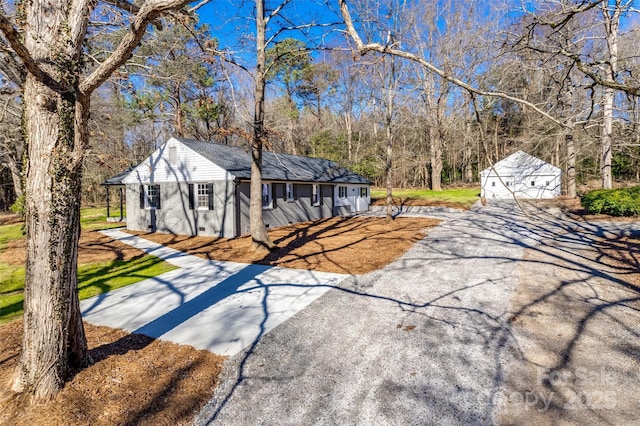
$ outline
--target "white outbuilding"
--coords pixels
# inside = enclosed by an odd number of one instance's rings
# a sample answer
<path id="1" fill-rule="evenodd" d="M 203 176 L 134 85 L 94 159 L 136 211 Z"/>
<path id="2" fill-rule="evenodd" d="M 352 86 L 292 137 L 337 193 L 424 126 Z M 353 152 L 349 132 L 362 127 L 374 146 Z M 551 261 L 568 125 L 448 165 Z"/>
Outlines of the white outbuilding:
<path id="1" fill-rule="evenodd" d="M 488 199 L 526 198 L 530 199 L 553 198 L 561 195 L 561 169 L 522 151 L 518 151 L 481 172 L 481 197 Z"/>

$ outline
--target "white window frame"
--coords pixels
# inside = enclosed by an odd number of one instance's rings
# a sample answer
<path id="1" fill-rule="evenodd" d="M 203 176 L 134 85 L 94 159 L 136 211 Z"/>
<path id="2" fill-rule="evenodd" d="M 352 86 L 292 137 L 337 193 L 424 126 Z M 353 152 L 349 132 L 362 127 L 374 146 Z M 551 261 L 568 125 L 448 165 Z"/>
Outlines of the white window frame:
<path id="1" fill-rule="evenodd" d="M 273 207 L 273 198 L 272 187 L 271 183 L 262 183 L 262 209 L 272 209 Z M 267 201 L 266 203 L 264 202 Z"/>
<path id="2" fill-rule="evenodd" d="M 209 200 L 208 183 L 196 183 L 194 188 L 196 192 L 195 199 L 196 209 L 201 210 L 209 210 Z"/>
<path id="3" fill-rule="evenodd" d="M 321 200 L 320 185 L 318 184 L 312 184 L 312 191 L 311 195 L 312 201 L 312 206 L 320 206 L 321 204 Z"/>
<path id="4" fill-rule="evenodd" d="M 156 184 L 149 184 L 145 186 L 145 208 L 151 210 L 157 209 L 157 201 L 152 203 L 152 200 L 160 198 L 160 185 Z"/>
<path id="5" fill-rule="evenodd" d="M 285 183 L 285 197 L 287 202 L 294 202 L 295 200 L 295 194 L 294 183 Z"/>
<path id="6" fill-rule="evenodd" d="M 347 198 L 347 194 L 348 194 L 347 190 L 347 186 L 341 186 L 338 186 L 338 198 L 343 199 Z"/>
<path id="7" fill-rule="evenodd" d="M 360 188 L 360 197 L 363 198 L 367 198 L 368 194 L 368 188 L 365 186 L 361 187 Z"/>

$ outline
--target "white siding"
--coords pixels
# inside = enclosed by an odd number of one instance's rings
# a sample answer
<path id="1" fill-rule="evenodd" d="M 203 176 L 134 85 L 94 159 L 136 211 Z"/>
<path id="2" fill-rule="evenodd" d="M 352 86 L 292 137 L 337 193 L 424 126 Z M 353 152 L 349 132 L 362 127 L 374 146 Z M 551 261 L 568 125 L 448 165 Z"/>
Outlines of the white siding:
<path id="1" fill-rule="evenodd" d="M 143 183 L 193 182 L 208 182 L 233 179 L 229 173 L 175 139 L 171 138 L 157 150 L 147 159 L 133 169 L 123 180 L 124 184 Z M 175 147 L 175 163 L 171 165 L 169 152 Z"/>
<path id="2" fill-rule="evenodd" d="M 370 189 L 369 185 L 342 184 L 338 183 L 334 189 L 334 198 L 336 207 L 348 207 L 352 213 L 365 211 L 369 210 L 370 200 Z M 339 186 L 345 186 L 347 190 L 347 198 L 339 198 Z M 367 188 L 367 197 L 360 197 L 360 190 L 363 186 Z"/>
<path id="3" fill-rule="evenodd" d="M 526 153 L 518 151 L 481 172 L 481 197 L 492 199 L 525 198 L 533 199 L 544 198 L 553 198 L 561 195 L 561 170 L 556 167 Z"/>

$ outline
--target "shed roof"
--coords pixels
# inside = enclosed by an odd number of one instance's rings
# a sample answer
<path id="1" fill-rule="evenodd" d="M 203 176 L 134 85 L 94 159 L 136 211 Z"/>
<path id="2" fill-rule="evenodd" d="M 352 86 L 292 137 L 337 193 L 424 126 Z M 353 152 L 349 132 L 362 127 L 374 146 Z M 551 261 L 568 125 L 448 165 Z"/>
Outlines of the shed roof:
<path id="1" fill-rule="evenodd" d="M 484 176 L 497 173 L 502 176 L 524 176 L 547 175 L 556 175 L 561 173 L 561 169 L 546 162 L 538 158 L 519 150 L 513 154 L 494 164 L 493 168 L 489 167 L 480 173 Z"/>
<path id="2" fill-rule="evenodd" d="M 264 180 L 285 181 L 319 182 L 365 184 L 372 184 L 369 180 L 345 168 L 330 160 L 276 153 L 268 151 L 263 152 L 262 172 Z M 236 178 L 249 180 L 251 176 L 251 157 L 250 153 L 239 147 L 221 144 L 177 138 L 174 138 L 194 151 L 225 170 Z"/>

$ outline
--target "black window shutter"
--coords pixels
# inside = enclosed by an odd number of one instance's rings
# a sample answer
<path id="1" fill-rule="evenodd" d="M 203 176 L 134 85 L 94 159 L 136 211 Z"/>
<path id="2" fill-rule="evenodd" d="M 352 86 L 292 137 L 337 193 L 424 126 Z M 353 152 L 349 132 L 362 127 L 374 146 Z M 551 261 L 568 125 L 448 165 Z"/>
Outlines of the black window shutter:
<path id="1" fill-rule="evenodd" d="M 319 204 L 322 205 L 324 204 L 323 197 L 323 189 L 324 189 L 323 185 L 318 185 L 318 186 Z"/>
<path id="2" fill-rule="evenodd" d="M 145 189 L 144 185 L 140 185 L 140 209 L 144 209 L 145 207 Z"/>
<path id="3" fill-rule="evenodd" d="M 209 210 L 213 210 L 214 206 L 213 185 L 213 183 L 207 183 L 208 201 L 208 208 Z"/>
<path id="4" fill-rule="evenodd" d="M 277 206 L 277 185 L 276 183 L 272 183 L 271 185 L 272 195 L 272 208 L 274 208 L 274 210 Z"/>
<path id="5" fill-rule="evenodd" d="M 156 192 L 157 196 L 156 209 L 161 209 L 161 200 L 160 185 L 156 185 Z"/>
<path id="6" fill-rule="evenodd" d="M 189 209 L 192 210 L 194 209 L 194 203 L 195 205 L 194 198 L 194 184 L 188 184 L 188 195 Z"/>
<path id="7" fill-rule="evenodd" d="M 313 190 L 314 186 L 313 184 L 309 185 L 311 186 L 310 197 L 310 202 L 311 206 L 314 206 L 314 199 Z"/>
<path id="8" fill-rule="evenodd" d="M 298 185 L 294 183 L 292 183 L 293 191 L 293 196 L 294 200 L 297 200 L 298 198 Z"/>

